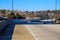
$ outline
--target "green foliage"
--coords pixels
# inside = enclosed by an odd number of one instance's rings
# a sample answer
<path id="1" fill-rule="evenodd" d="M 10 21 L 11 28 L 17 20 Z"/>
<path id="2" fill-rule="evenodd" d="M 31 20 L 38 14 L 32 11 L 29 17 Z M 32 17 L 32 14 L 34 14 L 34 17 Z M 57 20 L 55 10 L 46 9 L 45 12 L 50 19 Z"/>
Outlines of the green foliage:
<path id="1" fill-rule="evenodd" d="M 16 17 L 16 19 L 25 19 L 25 16 L 24 18 L 21 14 L 20 16 L 17 12 Z"/>
<path id="2" fill-rule="evenodd" d="M 10 14 L 7 14 L 7 17 L 8 19 L 12 17 L 11 16 Z"/>
<path id="3" fill-rule="evenodd" d="M 17 12 L 16 17 L 18 20 L 20 16 Z"/>
<path id="4" fill-rule="evenodd" d="M 1 10 L 2 13 L 5 14 L 5 11 L 7 10 Z"/>
<path id="5" fill-rule="evenodd" d="M 16 19 L 15 15 L 12 11 L 11 14 L 10 14 L 13 19 Z"/>

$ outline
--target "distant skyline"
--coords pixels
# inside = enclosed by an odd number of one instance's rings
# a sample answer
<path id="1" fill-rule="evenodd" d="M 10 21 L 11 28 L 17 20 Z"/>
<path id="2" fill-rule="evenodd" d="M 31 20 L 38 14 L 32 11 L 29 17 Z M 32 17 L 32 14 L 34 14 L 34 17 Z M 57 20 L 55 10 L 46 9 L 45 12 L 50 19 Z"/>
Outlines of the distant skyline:
<path id="1" fill-rule="evenodd" d="M 13 0 L 13 9 L 15 10 L 28 11 L 34 11 L 47 10 L 55 10 L 56 2 L 55 3 L 56 0 Z M 12 10 L 12 0 L 0 0 L 0 9 L 3 9 Z M 57 0 L 57 9 L 59 10 L 60 8 L 60 0 Z"/>

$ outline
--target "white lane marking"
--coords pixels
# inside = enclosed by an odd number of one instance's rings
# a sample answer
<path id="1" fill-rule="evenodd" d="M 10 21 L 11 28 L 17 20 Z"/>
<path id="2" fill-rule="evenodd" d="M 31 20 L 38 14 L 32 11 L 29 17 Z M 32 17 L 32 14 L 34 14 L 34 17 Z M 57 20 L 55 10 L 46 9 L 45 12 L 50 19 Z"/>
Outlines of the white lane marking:
<path id="1" fill-rule="evenodd" d="M 24 25 L 29 31 L 33 36 L 35 39 L 35 40 L 39 40 L 29 27 L 28 25 Z"/>

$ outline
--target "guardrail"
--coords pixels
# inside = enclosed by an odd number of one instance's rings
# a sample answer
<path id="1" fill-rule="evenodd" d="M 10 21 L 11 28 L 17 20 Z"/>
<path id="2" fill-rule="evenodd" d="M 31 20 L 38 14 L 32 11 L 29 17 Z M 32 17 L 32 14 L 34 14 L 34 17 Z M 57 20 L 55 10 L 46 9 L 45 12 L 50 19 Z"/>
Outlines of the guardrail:
<path id="1" fill-rule="evenodd" d="M 12 23 L 8 20 L 5 21 L 0 23 L 0 32 L 2 32 L 4 28 L 5 28 Z"/>
<path id="2" fill-rule="evenodd" d="M 55 22 L 51 21 L 44 21 L 31 19 L 32 20 L 26 19 L 15 19 L 11 21 L 16 24 L 55 24 Z"/>

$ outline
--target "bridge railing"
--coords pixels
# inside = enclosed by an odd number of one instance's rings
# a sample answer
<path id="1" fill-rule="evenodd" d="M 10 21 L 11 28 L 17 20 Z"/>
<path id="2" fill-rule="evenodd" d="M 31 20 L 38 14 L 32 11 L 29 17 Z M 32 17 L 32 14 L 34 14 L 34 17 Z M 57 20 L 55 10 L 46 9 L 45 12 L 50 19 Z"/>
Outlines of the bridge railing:
<path id="1" fill-rule="evenodd" d="M 5 28 L 11 24 L 12 23 L 8 20 L 1 22 L 0 25 L 0 32 Z"/>

